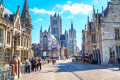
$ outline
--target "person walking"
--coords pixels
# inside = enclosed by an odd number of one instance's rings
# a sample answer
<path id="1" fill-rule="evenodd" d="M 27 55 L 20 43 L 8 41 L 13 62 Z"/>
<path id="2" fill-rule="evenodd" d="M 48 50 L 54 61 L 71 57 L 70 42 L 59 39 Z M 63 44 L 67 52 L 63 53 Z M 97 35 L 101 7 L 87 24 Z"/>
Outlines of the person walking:
<path id="1" fill-rule="evenodd" d="M 35 69 L 35 73 L 37 69 L 37 58 L 35 58 L 35 64 L 34 62 Z"/>
<path id="2" fill-rule="evenodd" d="M 31 64 L 30 63 L 27 59 L 26 57 L 25 60 L 25 64 L 26 74 L 28 70 L 28 73 L 30 73 L 30 68 Z"/>
<path id="3" fill-rule="evenodd" d="M 40 56 L 39 59 L 39 65 L 41 71 L 41 68 L 42 60 Z"/>
<path id="4" fill-rule="evenodd" d="M 37 61 L 37 69 L 38 71 L 39 63 L 39 59 L 40 58 L 36 57 Z"/>
<path id="5" fill-rule="evenodd" d="M 119 69 L 120 71 L 120 55 L 117 59 Z"/>

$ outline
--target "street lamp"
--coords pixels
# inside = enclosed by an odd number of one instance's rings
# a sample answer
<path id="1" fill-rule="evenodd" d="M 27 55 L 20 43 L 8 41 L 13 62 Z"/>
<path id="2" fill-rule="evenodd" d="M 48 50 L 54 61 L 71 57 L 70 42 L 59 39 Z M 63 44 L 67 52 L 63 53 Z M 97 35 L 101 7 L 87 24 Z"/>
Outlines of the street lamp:
<path id="1" fill-rule="evenodd" d="M 11 25 L 9 29 L 11 32 L 12 36 L 11 45 L 11 49 L 10 60 L 12 59 L 12 54 L 13 42 L 13 33 L 14 27 Z"/>

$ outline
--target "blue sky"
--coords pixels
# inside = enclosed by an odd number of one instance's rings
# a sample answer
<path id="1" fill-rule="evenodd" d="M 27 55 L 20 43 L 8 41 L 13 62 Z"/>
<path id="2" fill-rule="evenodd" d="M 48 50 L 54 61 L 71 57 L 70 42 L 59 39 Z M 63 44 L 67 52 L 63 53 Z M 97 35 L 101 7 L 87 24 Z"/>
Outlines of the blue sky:
<path id="1" fill-rule="evenodd" d="M 66 32 L 64 31 L 66 30 L 64 29 L 69 30 L 71 26 L 70 27 L 71 23 L 71 19 L 72 19 L 74 27 L 75 28 L 77 33 L 76 32 L 77 36 L 77 45 L 80 49 L 81 48 L 82 38 L 81 40 L 82 36 L 82 29 L 86 28 L 84 26 L 87 22 L 87 17 L 90 16 L 90 20 L 91 22 L 92 13 L 92 9 L 94 4 L 96 10 L 98 9 L 100 13 L 102 10 L 102 5 L 104 8 L 105 9 L 107 5 L 107 0 L 27 0 L 28 2 L 29 7 L 32 21 L 33 27 L 34 28 L 32 32 L 32 42 L 37 42 L 37 43 L 39 42 L 40 30 L 41 25 L 43 26 L 43 30 L 48 30 L 48 28 L 50 24 L 50 17 L 51 13 L 52 15 L 56 12 L 59 13 L 59 14 L 62 18 L 62 33 Z M 20 12 L 21 14 L 24 3 L 25 0 L 3 0 L 4 6 L 8 8 L 11 12 L 16 13 L 17 7 L 19 4 L 20 8 Z"/>

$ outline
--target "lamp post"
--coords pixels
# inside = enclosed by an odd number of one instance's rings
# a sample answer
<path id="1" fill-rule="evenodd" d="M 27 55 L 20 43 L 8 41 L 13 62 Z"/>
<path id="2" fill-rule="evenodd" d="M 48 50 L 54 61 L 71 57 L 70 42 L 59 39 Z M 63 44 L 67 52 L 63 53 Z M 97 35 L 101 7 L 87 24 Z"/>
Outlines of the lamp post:
<path id="1" fill-rule="evenodd" d="M 11 49 L 10 60 L 12 59 L 12 55 L 13 43 L 13 33 L 14 27 L 11 25 L 10 29 L 12 37 L 11 40 L 12 38 L 11 43 Z"/>
<path id="2" fill-rule="evenodd" d="M 30 54 L 30 59 L 31 57 L 31 52 L 32 46 L 29 46 Z"/>

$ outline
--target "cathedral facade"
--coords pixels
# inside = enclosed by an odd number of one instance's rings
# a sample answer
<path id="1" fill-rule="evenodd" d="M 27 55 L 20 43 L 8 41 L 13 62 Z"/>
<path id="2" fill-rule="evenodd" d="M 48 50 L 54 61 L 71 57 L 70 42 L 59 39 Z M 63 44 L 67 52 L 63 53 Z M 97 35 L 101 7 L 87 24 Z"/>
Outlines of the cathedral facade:
<path id="1" fill-rule="evenodd" d="M 69 30 L 69 32 L 68 34 L 68 31 L 66 31 L 66 29 L 64 34 L 62 34 L 62 20 L 61 16 L 58 16 L 60 15 L 56 13 L 52 16 L 51 14 L 50 19 L 50 25 L 48 30 L 43 31 L 41 26 L 40 33 L 40 44 L 39 48 L 40 50 L 40 54 L 38 55 L 42 56 L 46 56 L 50 58 L 56 57 L 54 58 L 59 59 L 62 57 L 63 48 L 61 47 L 65 47 L 70 49 L 72 54 L 75 55 L 76 53 L 76 30 L 73 29 L 73 23 L 71 23 L 71 30 Z M 70 32 L 70 34 L 71 34 L 73 35 L 69 35 Z M 70 42 L 73 41 L 73 43 Z"/>

